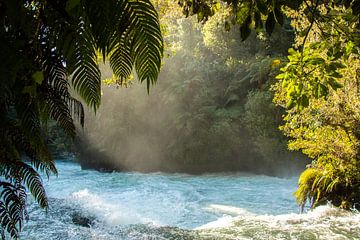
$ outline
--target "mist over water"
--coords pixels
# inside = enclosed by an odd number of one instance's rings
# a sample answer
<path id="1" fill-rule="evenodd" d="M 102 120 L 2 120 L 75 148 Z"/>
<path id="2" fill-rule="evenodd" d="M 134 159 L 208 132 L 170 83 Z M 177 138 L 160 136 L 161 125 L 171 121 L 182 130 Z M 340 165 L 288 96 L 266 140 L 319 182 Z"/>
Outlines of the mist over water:
<path id="1" fill-rule="evenodd" d="M 169 127 L 163 124 L 175 121 L 177 110 L 176 106 L 169 107 L 161 103 L 156 88 L 152 89 L 151 95 L 148 95 L 144 86 L 136 82 L 130 88 L 124 89 L 115 89 L 114 87 L 104 86 L 102 104 L 95 117 L 89 113 L 86 120 L 84 132 L 87 134 L 82 136 L 82 147 L 87 147 L 99 153 L 99 157 L 92 158 L 86 155 L 84 157 L 94 161 L 102 161 L 108 163 L 116 169 L 121 170 L 148 171 L 162 171 L 171 170 L 173 162 L 167 161 L 168 153 L 166 148 L 170 141 L 176 137 Z"/>
<path id="2" fill-rule="evenodd" d="M 220 115 L 223 111 L 221 106 L 212 106 L 208 103 L 192 103 L 198 101 L 190 96 L 191 91 L 200 91 L 194 86 L 188 87 L 188 97 L 183 97 L 182 80 L 170 78 L 167 71 L 163 71 L 156 86 L 151 88 L 150 94 L 147 94 L 145 86 L 135 81 L 127 88 L 116 88 L 112 86 L 103 86 L 102 103 L 95 116 L 90 110 L 86 115 L 85 128 L 80 132 L 79 157 L 83 167 L 107 170 L 154 172 L 178 172 L 195 173 L 245 171 L 275 175 L 288 176 L 297 175 L 305 166 L 304 158 L 298 154 L 288 152 L 284 143 L 274 137 L 260 142 L 261 150 L 254 144 L 252 137 L 255 133 L 250 132 L 239 122 L 244 116 L 239 113 L 229 117 L 224 113 L 225 117 Z M 230 111 L 239 111 L 243 108 L 234 106 Z"/>
<path id="3" fill-rule="evenodd" d="M 90 111 L 86 114 L 84 131 L 80 130 L 80 139 L 77 149 L 82 167 L 106 170 L 153 172 L 157 171 L 195 173 L 241 171 L 272 175 L 290 176 L 298 174 L 305 166 L 308 161 L 301 154 L 290 152 L 286 148 L 287 140 L 278 129 L 281 122 L 282 109 L 276 108 L 272 102 L 273 94 L 270 90 L 270 86 L 278 69 L 272 67 L 273 57 L 287 51 L 292 37 L 286 32 L 278 31 L 274 36 L 274 40 L 264 41 L 251 34 L 249 41 L 242 42 L 237 30 L 227 33 L 211 19 L 204 25 L 199 25 L 190 19 L 170 22 L 166 39 L 168 51 L 156 85 L 151 87 L 148 95 L 145 83 L 141 84 L 135 79 L 125 87 L 103 86 L 102 103 L 96 114 Z M 103 78 L 112 78 L 109 66 L 102 64 L 101 69 Z"/>

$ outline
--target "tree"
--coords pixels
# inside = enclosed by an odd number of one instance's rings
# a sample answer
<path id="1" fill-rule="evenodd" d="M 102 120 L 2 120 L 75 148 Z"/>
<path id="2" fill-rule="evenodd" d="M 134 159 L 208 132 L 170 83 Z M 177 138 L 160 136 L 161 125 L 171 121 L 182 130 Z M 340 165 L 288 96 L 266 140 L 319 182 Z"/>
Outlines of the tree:
<path id="1" fill-rule="evenodd" d="M 321 62 L 306 59 L 304 52 L 310 47 L 306 45 L 310 32 L 315 29 L 319 29 L 318 34 L 322 37 L 323 45 L 323 49 L 318 49 L 320 52 L 325 50 L 331 46 L 324 43 L 330 44 L 335 36 L 342 38 L 348 45 L 336 46 L 332 50 L 335 57 L 329 60 L 334 63 L 331 68 L 335 73 L 339 65 L 335 62 L 347 52 L 346 48 L 360 47 L 360 0 L 331 0 L 327 1 L 313 0 L 297 0 L 293 1 L 275 0 L 271 1 L 267 0 L 235 0 L 211 1 L 207 0 L 195 1 L 179 1 L 180 6 L 183 8 L 183 12 L 186 16 L 193 15 L 197 15 L 199 22 L 205 22 L 218 11 L 221 5 L 225 5 L 225 7 L 230 9 L 231 14 L 224 22 L 224 28 L 230 31 L 231 25 L 239 25 L 241 38 L 245 40 L 249 37 L 252 29 L 256 30 L 259 33 L 265 30 L 270 36 L 274 31 L 276 24 L 286 27 L 286 18 L 295 19 L 303 18 L 302 26 L 295 26 L 296 35 L 299 40 L 294 51 L 289 53 L 296 56 L 291 65 L 298 68 L 292 75 L 301 79 L 307 76 L 306 72 L 302 71 L 309 65 L 321 64 Z M 317 97 L 316 91 L 312 92 L 303 93 L 301 92 L 293 95 L 291 102 L 289 102 L 289 107 L 307 105 L 307 98 L 310 93 L 311 97 Z M 320 87 L 323 89 L 336 86 L 336 81 L 328 81 Z M 310 88 L 315 88 L 319 86 L 315 83 L 310 83 Z M 320 96 L 326 96 L 327 91 L 321 91 Z M 312 48 L 319 48 L 320 47 L 312 44 Z M 286 73 L 292 71 L 291 69 L 285 69 Z M 309 50 L 307 54 L 312 54 Z M 328 31 L 330 27 L 332 31 Z M 299 87 L 305 91 L 306 89 Z"/>
<path id="2" fill-rule="evenodd" d="M 304 206 L 308 199 L 313 207 L 327 201 L 346 209 L 353 207 L 359 208 L 360 201 L 359 190 L 360 183 L 359 168 L 360 161 L 359 157 L 358 106 L 359 63 L 360 33 L 360 0 L 331 0 L 327 1 L 313 0 L 301 0 L 291 1 L 275 0 L 271 1 L 265 0 L 240 0 L 231 1 L 225 0 L 220 2 L 229 8 L 232 13 L 224 24 L 225 29 L 230 29 L 232 25 L 240 25 L 240 35 L 243 40 L 247 39 L 253 29 L 260 33 L 264 30 L 271 36 L 276 24 L 284 26 L 285 18 L 291 18 L 296 37 L 294 47 L 289 50 L 288 59 L 277 77 L 279 81 L 275 86 L 276 95 L 274 100 L 277 105 L 284 107 L 287 111 L 284 120 L 283 132 L 292 139 L 289 143 L 289 148 L 293 150 L 300 150 L 314 160 L 309 167 L 300 177 L 298 189 L 296 195 L 299 204 Z M 185 15 L 198 15 L 198 21 L 203 22 L 217 12 L 219 2 L 206 0 L 196 1 L 179 1 Z"/>
<path id="3" fill-rule="evenodd" d="M 140 82 L 146 81 L 148 90 L 155 83 L 160 69 L 163 46 L 163 42 L 156 10 L 149 0 L 104 1 L 88 0 L 47 1 L 35 0 L 14 1 L 10 0 L 0 0 L 0 18 L 1 22 L 0 33 L 0 56 L 1 60 L 0 73 L 0 154 L 0 171 L 2 178 L 0 182 L 0 221 L 2 238 L 7 231 L 13 238 L 17 238 L 27 214 L 25 206 L 26 196 L 25 188 L 29 189 L 41 207 L 47 208 L 48 202 L 39 172 L 44 172 L 47 176 L 58 173 L 46 143 L 47 122 L 52 119 L 71 137 L 75 136 L 75 118 L 83 125 L 84 113 L 82 104 L 71 92 L 78 94 L 85 103 L 95 110 L 99 107 L 101 95 L 101 84 L 98 63 L 99 56 L 105 61 L 109 61 L 118 82 L 122 82 L 129 77 L 134 67 Z M 30 163 L 23 159 L 29 158 Z"/>
<path id="4" fill-rule="evenodd" d="M 276 77 L 280 80 L 275 87 L 276 93 L 275 102 L 288 109 L 284 119 L 286 123 L 282 127 L 284 134 L 290 137 L 289 148 L 293 150 L 299 150 L 313 159 L 312 164 L 304 171 L 299 180 L 299 187 L 295 194 L 298 202 L 303 207 L 309 199 L 312 208 L 329 200 L 333 205 L 348 209 L 353 207 L 359 209 L 360 197 L 360 178 L 359 171 L 360 165 L 359 152 L 360 148 L 359 141 L 359 94 L 358 90 L 360 65 L 359 50 L 356 35 L 357 30 L 353 21 L 352 12 L 347 9 L 334 6 L 328 11 L 324 12 L 324 19 L 319 20 L 313 28 L 306 32 L 306 36 L 298 36 L 295 42 L 295 46 L 302 46 L 302 51 L 289 49 L 288 63 L 281 69 L 282 73 Z M 302 13 L 298 13 L 292 22 L 300 32 L 306 30 L 309 23 Z M 325 11 L 326 7 L 319 5 L 319 11 Z"/>

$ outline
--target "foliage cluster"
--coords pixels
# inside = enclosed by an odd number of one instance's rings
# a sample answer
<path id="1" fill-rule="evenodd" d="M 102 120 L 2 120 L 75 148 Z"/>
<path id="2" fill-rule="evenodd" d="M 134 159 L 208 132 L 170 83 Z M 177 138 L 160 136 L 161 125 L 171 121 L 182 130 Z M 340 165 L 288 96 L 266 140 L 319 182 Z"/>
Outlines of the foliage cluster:
<path id="1" fill-rule="evenodd" d="M 281 73 L 276 77 L 280 80 L 274 87 L 276 94 L 274 100 L 277 104 L 288 109 L 284 119 L 285 123 L 282 127 L 283 133 L 292 139 L 289 143 L 289 148 L 293 150 L 300 150 L 312 159 L 312 163 L 300 177 L 299 182 L 299 187 L 295 194 L 300 205 L 304 206 L 309 199 L 312 208 L 328 201 L 337 206 L 348 209 L 353 207 L 360 208 L 359 141 L 359 115 L 360 111 L 359 86 L 360 59 L 359 54 L 359 47 L 358 16 L 354 15 L 355 11 L 344 7 L 334 6 L 329 9 L 324 3 L 318 3 L 317 10 L 322 13 L 323 18 L 317 20 L 313 27 L 309 28 L 310 22 L 300 13 L 289 12 L 293 17 L 293 24 L 299 32 L 306 32 L 305 36 L 298 35 L 294 46 L 301 46 L 300 50 L 289 49 L 288 64 L 281 69 Z"/>
<path id="2" fill-rule="evenodd" d="M 240 37 L 244 40 L 250 37 L 251 29 L 255 29 L 258 34 L 263 34 L 264 29 L 267 34 L 271 35 L 278 23 L 286 29 L 286 17 L 290 18 L 292 27 L 295 31 L 295 41 L 293 47 L 289 49 L 287 64 L 281 69 L 281 73 L 276 77 L 279 81 L 274 88 L 276 92 L 274 102 L 288 110 L 284 118 L 285 123 L 282 129 L 285 135 L 293 139 L 289 143 L 289 149 L 294 150 L 300 150 L 314 161 L 300 178 L 298 190 L 295 194 L 299 203 L 304 206 L 308 199 L 313 207 L 328 200 L 335 205 L 348 209 L 352 207 L 359 208 L 359 182 L 358 108 L 359 94 L 356 89 L 359 82 L 360 12 L 360 0 L 332 0 L 328 1 L 310 0 L 285 1 L 279 0 L 263 0 L 227 1 L 220 1 L 229 8 L 231 13 L 224 23 L 224 28 L 228 30 L 234 25 L 240 25 Z M 216 11 L 208 11 L 219 2 L 206 0 L 196 1 L 179 1 L 185 15 L 197 15 L 199 21 L 207 21 L 209 16 L 215 15 Z"/>
<path id="3" fill-rule="evenodd" d="M 26 193 L 25 189 L 29 190 L 41 207 L 46 208 L 49 204 L 38 172 L 44 172 L 48 177 L 51 173 L 58 174 L 46 142 L 48 121 L 55 121 L 71 139 L 75 136 L 74 119 L 78 118 L 83 125 L 84 113 L 82 105 L 71 93 L 76 93 L 87 105 L 96 110 L 100 104 L 101 90 L 101 78 L 97 60 L 98 54 L 109 59 L 112 70 L 120 80 L 128 77 L 134 67 L 140 80 L 147 82 L 148 87 L 156 81 L 160 67 L 163 48 L 161 32 L 156 10 L 148 0 L 132 1 L 118 1 L 108 0 L 102 1 L 82 0 L 55 1 L 25 0 L 21 1 L 1 0 L 0 5 L 0 79 L 0 211 L 0 232 L 3 239 L 7 232 L 13 238 L 18 238 L 24 220 L 27 216 L 25 205 Z"/>

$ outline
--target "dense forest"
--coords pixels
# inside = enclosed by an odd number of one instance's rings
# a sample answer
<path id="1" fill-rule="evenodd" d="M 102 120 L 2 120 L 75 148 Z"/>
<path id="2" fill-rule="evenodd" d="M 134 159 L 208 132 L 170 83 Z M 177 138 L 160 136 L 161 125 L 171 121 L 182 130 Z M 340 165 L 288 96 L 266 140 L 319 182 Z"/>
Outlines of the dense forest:
<path id="1" fill-rule="evenodd" d="M 0 217 L 2 238 L 7 231 L 13 238 L 18 238 L 23 222 L 27 217 L 26 204 L 27 189 L 43 209 L 48 207 L 48 201 L 39 173 L 47 175 L 57 174 L 53 154 L 69 150 L 76 151 L 84 167 L 124 170 L 184 172 L 196 173 L 235 170 L 276 175 L 284 175 L 306 168 L 300 176 L 296 199 L 303 208 L 308 201 L 312 207 L 328 202 L 345 209 L 360 208 L 359 122 L 360 118 L 359 86 L 360 76 L 360 0 L 327 1 L 311 0 L 284 1 L 280 0 L 204 1 L 111 1 L 72 0 L 64 1 L 22 1 L 0 0 L 1 79 L 0 88 L 0 128 L 1 176 Z"/>
<path id="2" fill-rule="evenodd" d="M 279 72 L 280 64 L 292 43 L 294 35 L 289 25 L 287 30 L 278 27 L 270 39 L 267 35 L 257 36 L 254 31 L 247 41 L 242 42 L 238 30 L 234 28 L 227 32 L 219 22 L 230 13 L 224 10 L 203 24 L 199 24 L 194 18 L 184 19 L 173 11 L 165 11 L 161 19 L 165 30 L 166 57 L 156 85 L 147 96 L 144 88 L 133 79 L 126 83 L 126 87 L 118 89 L 112 85 L 103 87 L 102 105 L 96 114 L 87 114 L 84 131 L 78 144 L 78 155 L 83 166 L 106 170 L 162 171 L 196 173 L 230 171 L 247 171 L 266 174 L 288 176 L 303 170 L 306 164 L 306 158 L 297 153 L 286 151 L 286 139 L 281 133 L 278 128 L 282 121 L 283 110 L 272 103 L 274 93 L 270 89 L 275 77 Z M 103 66 L 105 82 L 111 83 L 112 76 L 109 67 Z M 179 12 L 179 7 L 174 4 L 172 8 Z"/>

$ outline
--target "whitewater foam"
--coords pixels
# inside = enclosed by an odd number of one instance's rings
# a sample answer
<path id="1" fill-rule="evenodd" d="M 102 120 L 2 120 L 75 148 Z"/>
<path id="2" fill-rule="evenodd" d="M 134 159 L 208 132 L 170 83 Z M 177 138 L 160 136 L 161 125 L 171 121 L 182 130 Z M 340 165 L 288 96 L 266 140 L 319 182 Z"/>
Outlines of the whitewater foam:
<path id="1" fill-rule="evenodd" d="M 217 205 L 212 205 L 205 209 L 212 211 L 215 210 L 227 214 L 232 214 L 220 218 L 215 221 L 205 224 L 194 229 L 201 231 L 203 236 L 217 239 L 220 235 L 223 239 L 293 239 L 322 239 L 327 240 L 360 239 L 360 214 L 356 212 L 345 211 L 330 205 L 321 206 L 302 214 L 290 213 L 291 214 L 270 215 L 254 214 L 243 209 L 231 206 Z"/>
<path id="2" fill-rule="evenodd" d="M 226 214 L 231 216 L 248 215 L 252 215 L 252 213 L 242 208 L 237 207 L 233 206 L 224 205 L 216 204 L 210 204 L 209 206 L 204 208 L 204 210 L 217 213 Z"/>
<path id="3" fill-rule="evenodd" d="M 95 216 L 97 221 L 101 221 L 108 225 L 113 226 L 130 224 L 147 223 L 158 224 L 151 220 L 142 218 L 142 216 L 126 206 L 119 202 L 115 203 L 108 202 L 102 197 L 90 192 L 87 188 L 79 191 L 72 193 L 68 201 L 76 202 L 78 206 L 82 209 L 82 211 L 90 215 Z"/>
<path id="4" fill-rule="evenodd" d="M 45 183 L 50 201 L 50 207 L 47 214 L 34 203 L 30 202 L 30 219 L 24 228 L 21 239 L 32 240 L 56 240 L 60 239 L 73 240 L 84 240 L 93 239 L 100 240 L 183 239 L 210 240 L 244 239 L 259 240 L 267 239 L 272 240 L 301 240 L 322 239 L 327 240 L 360 239 L 360 214 L 340 210 L 327 205 L 302 214 L 296 214 L 300 211 L 292 196 L 297 184 L 296 179 L 282 179 L 262 176 L 214 175 L 191 176 L 187 175 L 124 173 L 100 173 L 95 171 L 81 170 L 79 166 L 73 163 L 58 163 L 59 177 Z M 94 224 L 89 228 L 74 224 L 72 217 L 75 213 L 85 217 L 94 217 Z"/>

